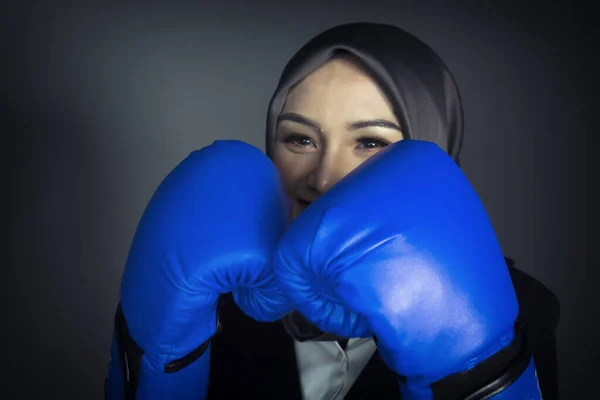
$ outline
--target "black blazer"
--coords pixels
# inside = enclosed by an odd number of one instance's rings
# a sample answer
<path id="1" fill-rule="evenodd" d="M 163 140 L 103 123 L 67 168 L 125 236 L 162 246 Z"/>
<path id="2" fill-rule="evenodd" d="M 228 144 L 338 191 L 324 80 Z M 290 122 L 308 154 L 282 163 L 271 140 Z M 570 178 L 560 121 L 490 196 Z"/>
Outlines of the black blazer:
<path id="1" fill-rule="evenodd" d="M 230 296 L 223 296 L 220 311 L 222 330 L 213 340 L 211 347 L 211 364 L 208 400 L 243 398 L 301 400 L 301 390 L 293 340 L 287 333 L 280 321 L 272 323 L 258 323 L 241 312 Z M 555 295 L 538 281 L 513 266 L 513 261 L 507 260 L 520 307 L 519 321 L 523 326 L 532 350 L 544 400 L 558 399 L 557 368 L 555 333 L 560 313 L 559 302 Z M 399 400 L 400 396 L 396 377 L 376 352 L 358 378 L 345 399 L 382 399 Z"/>

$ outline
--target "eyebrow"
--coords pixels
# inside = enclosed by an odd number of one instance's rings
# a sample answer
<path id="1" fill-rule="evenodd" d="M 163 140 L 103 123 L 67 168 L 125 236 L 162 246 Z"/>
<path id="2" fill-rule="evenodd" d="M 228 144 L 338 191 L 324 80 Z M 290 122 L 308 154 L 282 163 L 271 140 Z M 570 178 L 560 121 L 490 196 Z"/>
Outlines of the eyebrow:
<path id="1" fill-rule="evenodd" d="M 399 125 L 393 122 L 383 119 L 375 119 L 371 120 L 358 121 L 353 123 L 349 125 L 349 130 L 355 130 L 364 128 L 369 127 L 380 127 L 393 129 L 397 130 L 401 132 L 401 129 Z"/>
<path id="2" fill-rule="evenodd" d="M 371 120 L 363 120 L 354 122 L 348 125 L 348 130 L 356 130 L 371 127 L 380 127 L 392 129 L 402 132 L 402 131 L 399 125 L 393 122 L 383 119 L 375 119 Z M 289 121 L 301 124 L 312 128 L 318 131 L 322 130 L 321 126 L 315 121 L 298 114 L 292 112 L 283 114 L 279 117 L 277 122 L 285 121 Z"/>
<path id="3" fill-rule="evenodd" d="M 320 125 L 317 122 L 298 114 L 290 112 L 280 115 L 277 122 L 285 121 L 289 121 L 301 124 L 312 128 L 318 131 L 322 130 Z"/>

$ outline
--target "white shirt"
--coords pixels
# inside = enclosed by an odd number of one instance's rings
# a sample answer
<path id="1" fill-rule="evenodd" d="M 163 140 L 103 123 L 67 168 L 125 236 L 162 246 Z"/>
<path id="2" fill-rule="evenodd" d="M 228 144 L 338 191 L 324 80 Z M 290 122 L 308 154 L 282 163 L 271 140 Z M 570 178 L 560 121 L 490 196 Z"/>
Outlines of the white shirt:
<path id="1" fill-rule="evenodd" d="M 345 350 L 335 341 L 317 341 L 295 342 L 295 349 L 303 396 L 303 400 L 340 400 L 344 398 L 375 352 L 376 346 L 372 338 L 358 338 L 349 340 Z"/>

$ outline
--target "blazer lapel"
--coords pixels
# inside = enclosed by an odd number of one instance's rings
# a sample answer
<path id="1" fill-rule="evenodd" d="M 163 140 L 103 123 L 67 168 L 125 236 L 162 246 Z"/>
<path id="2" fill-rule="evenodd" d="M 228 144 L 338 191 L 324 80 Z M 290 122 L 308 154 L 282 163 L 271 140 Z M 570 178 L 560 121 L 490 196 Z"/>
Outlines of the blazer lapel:
<path id="1" fill-rule="evenodd" d="M 233 301 L 231 294 L 222 296 L 219 313 L 222 330 L 213 340 L 211 347 L 211 375 L 207 399 L 241 398 L 252 397 L 264 399 L 280 399 L 301 400 L 301 392 L 293 340 L 286 332 L 281 322 L 260 323 L 245 315 Z"/>
<path id="2" fill-rule="evenodd" d="M 381 400 L 397 400 L 401 399 L 399 389 L 397 376 L 384 362 L 377 350 L 373 355 L 363 371 L 359 376 L 345 398 L 345 400 L 357 400 L 371 398 Z"/>
<path id="3" fill-rule="evenodd" d="M 234 303 L 230 294 L 222 297 L 219 312 L 222 330 L 213 340 L 211 347 L 211 375 L 207 400 L 217 399 L 254 397 L 264 399 L 302 400 L 302 396 L 294 344 L 281 321 L 270 323 L 260 323 L 245 315 Z M 400 400 L 397 377 L 386 365 L 377 351 L 371 358 L 345 398 L 347 400 L 372 398 L 380 400 Z"/>

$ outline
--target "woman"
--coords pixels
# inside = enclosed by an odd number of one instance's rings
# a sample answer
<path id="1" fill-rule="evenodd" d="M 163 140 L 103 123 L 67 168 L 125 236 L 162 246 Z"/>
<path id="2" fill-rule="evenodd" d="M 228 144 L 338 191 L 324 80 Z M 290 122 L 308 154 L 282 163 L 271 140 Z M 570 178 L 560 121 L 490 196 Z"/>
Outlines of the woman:
<path id="1" fill-rule="evenodd" d="M 428 46 L 400 29 L 386 25 L 362 23 L 338 26 L 318 35 L 297 52 L 285 68 L 269 106 L 266 143 L 267 153 L 280 171 L 296 217 L 312 202 L 365 160 L 389 144 L 406 139 L 415 139 L 435 142 L 459 164 L 463 133 L 463 118 L 460 98 L 455 82 L 443 62 Z M 329 399 L 399 399 L 396 378 L 378 355 L 372 339 L 341 338 L 322 332 L 294 311 L 276 323 L 259 323 L 242 314 L 229 296 L 224 296 L 220 309 L 221 333 L 213 338 L 210 371 L 209 398 L 239 397 Z M 515 268 L 513 261 L 506 259 L 519 301 L 521 322 L 532 349 L 542 392 L 545 399 L 557 398 L 556 355 L 554 333 L 559 318 L 559 305 L 555 296 L 537 281 Z"/>

